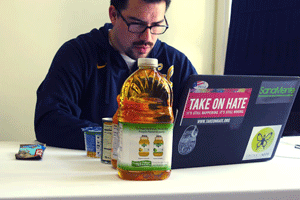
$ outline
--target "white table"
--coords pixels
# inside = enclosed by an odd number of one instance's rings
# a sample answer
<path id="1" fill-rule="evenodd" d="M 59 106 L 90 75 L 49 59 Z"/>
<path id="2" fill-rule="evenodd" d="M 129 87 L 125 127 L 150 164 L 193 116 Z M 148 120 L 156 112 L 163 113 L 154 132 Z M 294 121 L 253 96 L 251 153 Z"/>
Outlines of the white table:
<path id="1" fill-rule="evenodd" d="M 0 199 L 15 198 L 15 199 L 36 198 L 46 198 L 61 199 L 65 198 L 80 199 L 92 198 L 107 199 L 141 199 L 145 200 L 152 199 L 226 199 L 300 199 L 300 149 L 295 149 L 292 144 L 300 144 L 300 137 L 286 137 L 282 138 L 275 157 L 271 160 L 266 162 L 205 167 L 172 170 L 171 176 L 167 179 L 162 181 L 124 181 L 119 178 L 116 170 L 112 169 L 110 165 L 102 164 L 99 159 L 86 157 L 85 151 L 73 150 L 49 147 L 45 151 L 43 159 L 39 161 L 21 161 L 14 158 L 19 149 L 20 142 L 0 142 Z"/>

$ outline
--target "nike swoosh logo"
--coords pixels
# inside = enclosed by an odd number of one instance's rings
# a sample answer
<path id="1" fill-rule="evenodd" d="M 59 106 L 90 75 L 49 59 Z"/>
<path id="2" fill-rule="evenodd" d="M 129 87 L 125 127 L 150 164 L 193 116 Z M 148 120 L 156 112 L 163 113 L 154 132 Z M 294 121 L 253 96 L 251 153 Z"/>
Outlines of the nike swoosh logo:
<path id="1" fill-rule="evenodd" d="M 101 69 L 105 67 L 106 67 L 107 63 L 101 66 L 97 65 L 97 69 Z"/>

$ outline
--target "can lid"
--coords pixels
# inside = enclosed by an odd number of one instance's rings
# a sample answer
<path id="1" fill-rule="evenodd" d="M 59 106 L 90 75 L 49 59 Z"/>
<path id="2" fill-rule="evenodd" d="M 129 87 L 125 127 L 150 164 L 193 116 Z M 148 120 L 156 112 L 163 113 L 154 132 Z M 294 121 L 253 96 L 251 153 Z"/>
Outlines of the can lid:
<path id="1" fill-rule="evenodd" d="M 102 127 L 101 126 L 98 126 L 94 127 L 86 127 L 80 129 L 84 132 L 102 132 Z"/>
<path id="2" fill-rule="evenodd" d="M 108 117 L 104 117 L 106 118 L 102 118 L 102 121 L 105 122 L 112 122 L 112 118 Z"/>
<path id="3" fill-rule="evenodd" d="M 157 67 L 158 65 L 158 60 L 155 58 L 138 58 L 138 64 L 139 68 L 141 66 L 148 66 Z"/>

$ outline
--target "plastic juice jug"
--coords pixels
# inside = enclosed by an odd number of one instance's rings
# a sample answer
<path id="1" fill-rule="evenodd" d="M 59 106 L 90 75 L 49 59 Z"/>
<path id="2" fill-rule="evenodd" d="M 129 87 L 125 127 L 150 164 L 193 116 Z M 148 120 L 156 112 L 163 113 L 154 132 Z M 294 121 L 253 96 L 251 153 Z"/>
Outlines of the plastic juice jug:
<path id="1" fill-rule="evenodd" d="M 112 151 L 111 160 L 112 166 L 115 170 L 117 167 L 118 152 L 119 142 L 119 124 L 118 126 L 119 121 L 118 118 L 119 108 L 114 115 L 112 119 L 113 130 L 112 147 Z M 117 98 L 118 105 L 120 106 L 120 95 L 118 95 Z"/>
<path id="2" fill-rule="evenodd" d="M 124 83 L 122 87 L 120 96 L 119 119 L 119 146 L 117 167 L 120 178 L 127 180 L 162 180 L 168 178 L 171 172 L 172 144 L 173 136 L 173 126 L 174 118 L 172 109 L 173 99 L 173 92 L 169 81 L 166 79 L 157 71 L 158 63 L 157 59 L 147 58 L 139 58 L 138 63 L 139 69 L 130 76 Z M 159 149 L 160 153 L 154 152 L 154 144 L 162 141 L 158 139 L 157 134 L 163 138 L 163 148 Z"/>

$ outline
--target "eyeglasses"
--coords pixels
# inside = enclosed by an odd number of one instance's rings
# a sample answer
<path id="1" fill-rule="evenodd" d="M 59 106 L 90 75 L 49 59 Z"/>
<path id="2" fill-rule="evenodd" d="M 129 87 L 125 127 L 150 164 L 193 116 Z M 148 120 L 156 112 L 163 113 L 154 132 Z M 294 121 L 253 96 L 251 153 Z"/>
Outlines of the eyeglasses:
<path id="1" fill-rule="evenodd" d="M 169 28 L 168 23 L 165 16 L 164 15 L 164 19 L 166 23 L 166 25 L 157 25 L 149 26 L 139 23 L 128 23 L 122 15 L 120 11 L 117 9 L 116 9 L 117 11 L 120 15 L 122 19 L 126 24 L 128 27 L 128 31 L 132 33 L 141 33 L 145 32 L 149 27 L 151 34 L 158 35 L 165 33 L 168 28 Z"/>

